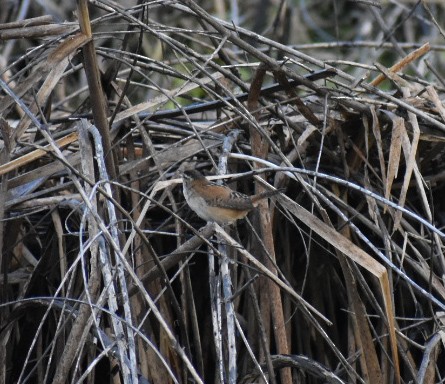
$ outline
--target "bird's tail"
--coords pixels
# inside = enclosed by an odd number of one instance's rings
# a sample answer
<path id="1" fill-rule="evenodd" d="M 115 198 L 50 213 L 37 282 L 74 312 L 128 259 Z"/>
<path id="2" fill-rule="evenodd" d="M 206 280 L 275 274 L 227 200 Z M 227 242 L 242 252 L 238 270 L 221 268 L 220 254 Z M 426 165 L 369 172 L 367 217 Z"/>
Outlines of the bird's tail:
<path id="1" fill-rule="evenodd" d="M 277 190 L 263 192 L 259 194 L 252 196 L 251 200 L 253 205 L 256 207 L 260 201 L 266 198 L 268 198 L 277 194 L 280 193 L 284 192 L 286 190 L 283 188 L 281 189 L 275 189 Z"/>

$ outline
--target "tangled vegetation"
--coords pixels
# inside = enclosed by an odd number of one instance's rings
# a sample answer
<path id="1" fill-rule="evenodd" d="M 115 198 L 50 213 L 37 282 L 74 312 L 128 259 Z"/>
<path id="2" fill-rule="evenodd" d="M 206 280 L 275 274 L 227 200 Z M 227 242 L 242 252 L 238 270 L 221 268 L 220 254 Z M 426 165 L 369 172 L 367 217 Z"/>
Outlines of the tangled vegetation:
<path id="1" fill-rule="evenodd" d="M 445 236 L 444 163 L 445 122 L 443 65 L 444 35 L 439 23 L 445 15 L 440 3 L 387 1 L 254 1 L 238 2 L 180 0 L 114 2 L 103 0 L 68 2 L 22 2 L 12 2 L 1 15 L 0 222 L 1 269 L 0 338 L 0 381 L 7 383 L 119 383 L 304 383 L 409 383 L 438 383 L 444 381 L 443 353 L 445 300 L 443 243 Z M 182 171 L 194 168 L 248 195 L 277 187 L 282 192 L 261 204 L 246 219 L 228 227 L 204 222 L 186 205 L 182 192 Z"/>

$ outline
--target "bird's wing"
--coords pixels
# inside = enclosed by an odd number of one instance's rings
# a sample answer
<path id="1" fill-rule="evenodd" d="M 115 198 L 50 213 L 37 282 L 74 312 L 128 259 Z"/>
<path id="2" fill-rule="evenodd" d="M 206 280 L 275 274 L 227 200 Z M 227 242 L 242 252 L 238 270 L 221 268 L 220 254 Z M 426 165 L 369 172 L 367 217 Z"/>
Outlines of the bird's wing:
<path id="1" fill-rule="evenodd" d="M 250 210 L 254 208 L 254 206 L 251 201 L 250 197 L 244 194 L 228 189 L 229 192 L 227 196 L 221 197 L 214 197 L 209 201 L 209 205 L 224 208 L 239 210 Z"/>
<path id="2" fill-rule="evenodd" d="M 250 197 L 242 193 L 233 190 L 226 186 L 218 185 L 212 182 L 210 182 L 204 185 L 198 185 L 196 189 L 198 190 L 197 192 L 205 199 L 207 204 L 212 207 L 224 208 L 238 210 L 242 211 L 246 210 L 250 210 L 254 208 Z"/>

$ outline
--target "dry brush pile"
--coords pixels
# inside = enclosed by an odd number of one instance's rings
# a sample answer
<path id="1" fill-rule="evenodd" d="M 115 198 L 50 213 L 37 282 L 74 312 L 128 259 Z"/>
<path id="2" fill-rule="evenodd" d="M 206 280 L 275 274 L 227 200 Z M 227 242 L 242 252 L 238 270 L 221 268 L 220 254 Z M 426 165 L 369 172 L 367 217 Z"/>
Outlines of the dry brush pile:
<path id="1" fill-rule="evenodd" d="M 413 46 L 398 60 L 392 56 L 391 47 L 408 48 L 392 40 L 385 45 L 329 43 L 305 48 L 282 43 L 283 31 L 270 38 L 213 17 L 195 1 L 151 1 L 126 9 L 107 1 L 90 1 L 91 17 L 85 1 L 78 1 L 77 21 L 58 23 L 46 16 L 0 25 L 0 38 L 5 42 L 2 60 L 1 94 L 0 203 L 1 287 L 0 370 L 2 382 L 151 382 L 155 383 L 216 382 L 371 382 L 441 382 L 444 378 L 443 348 L 445 303 L 443 238 L 445 221 L 444 174 L 445 110 L 441 101 L 445 85 L 434 67 L 442 48 L 428 44 Z M 230 187 L 250 195 L 274 187 L 284 190 L 235 225 L 223 227 L 202 221 L 186 206 L 181 190 L 181 171 L 195 167 L 207 175 L 221 174 Z M 379 64 L 362 52 L 378 50 L 393 61 Z M 426 5 L 423 19 L 435 31 L 441 30 Z M 397 5 L 391 12 L 406 21 L 409 10 Z M 377 17 L 373 5 L 361 5 L 368 12 Z M 279 24 L 286 13 L 280 8 L 275 25 Z"/>

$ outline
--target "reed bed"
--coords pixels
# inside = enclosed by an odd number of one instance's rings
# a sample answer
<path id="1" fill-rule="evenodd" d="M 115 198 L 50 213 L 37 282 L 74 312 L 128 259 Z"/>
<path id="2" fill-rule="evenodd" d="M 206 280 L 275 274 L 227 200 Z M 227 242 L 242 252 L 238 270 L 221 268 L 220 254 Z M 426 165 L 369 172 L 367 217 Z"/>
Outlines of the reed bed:
<path id="1" fill-rule="evenodd" d="M 0 357 L 1 383 L 42 383 L 238 383 L 438 383 L 444 380 L 443 352 L 445 303 L 443 242 L 445 237 L 444 160 L 445 125 L 442 29 L 443 9 L 434 3 L 360 2 L 243 3 L 237 13 L 224 2 L 156 1 L 119 4 L 103 0 L 80 1 L 72 10 L 47 1 L 55 7 L 51 16 L 34 3 L 25 19 L 15 18 L 18 8 L 2 15 L 0 37 L 4 43 L 1 56 L 0 237 L 1 254 Z M 274 187 L 284 190 L 236 224 L 224 227 L 202 221 L 186 205 L 182 192 L 182 170 L 193 168 L 248 195 Z"/>

